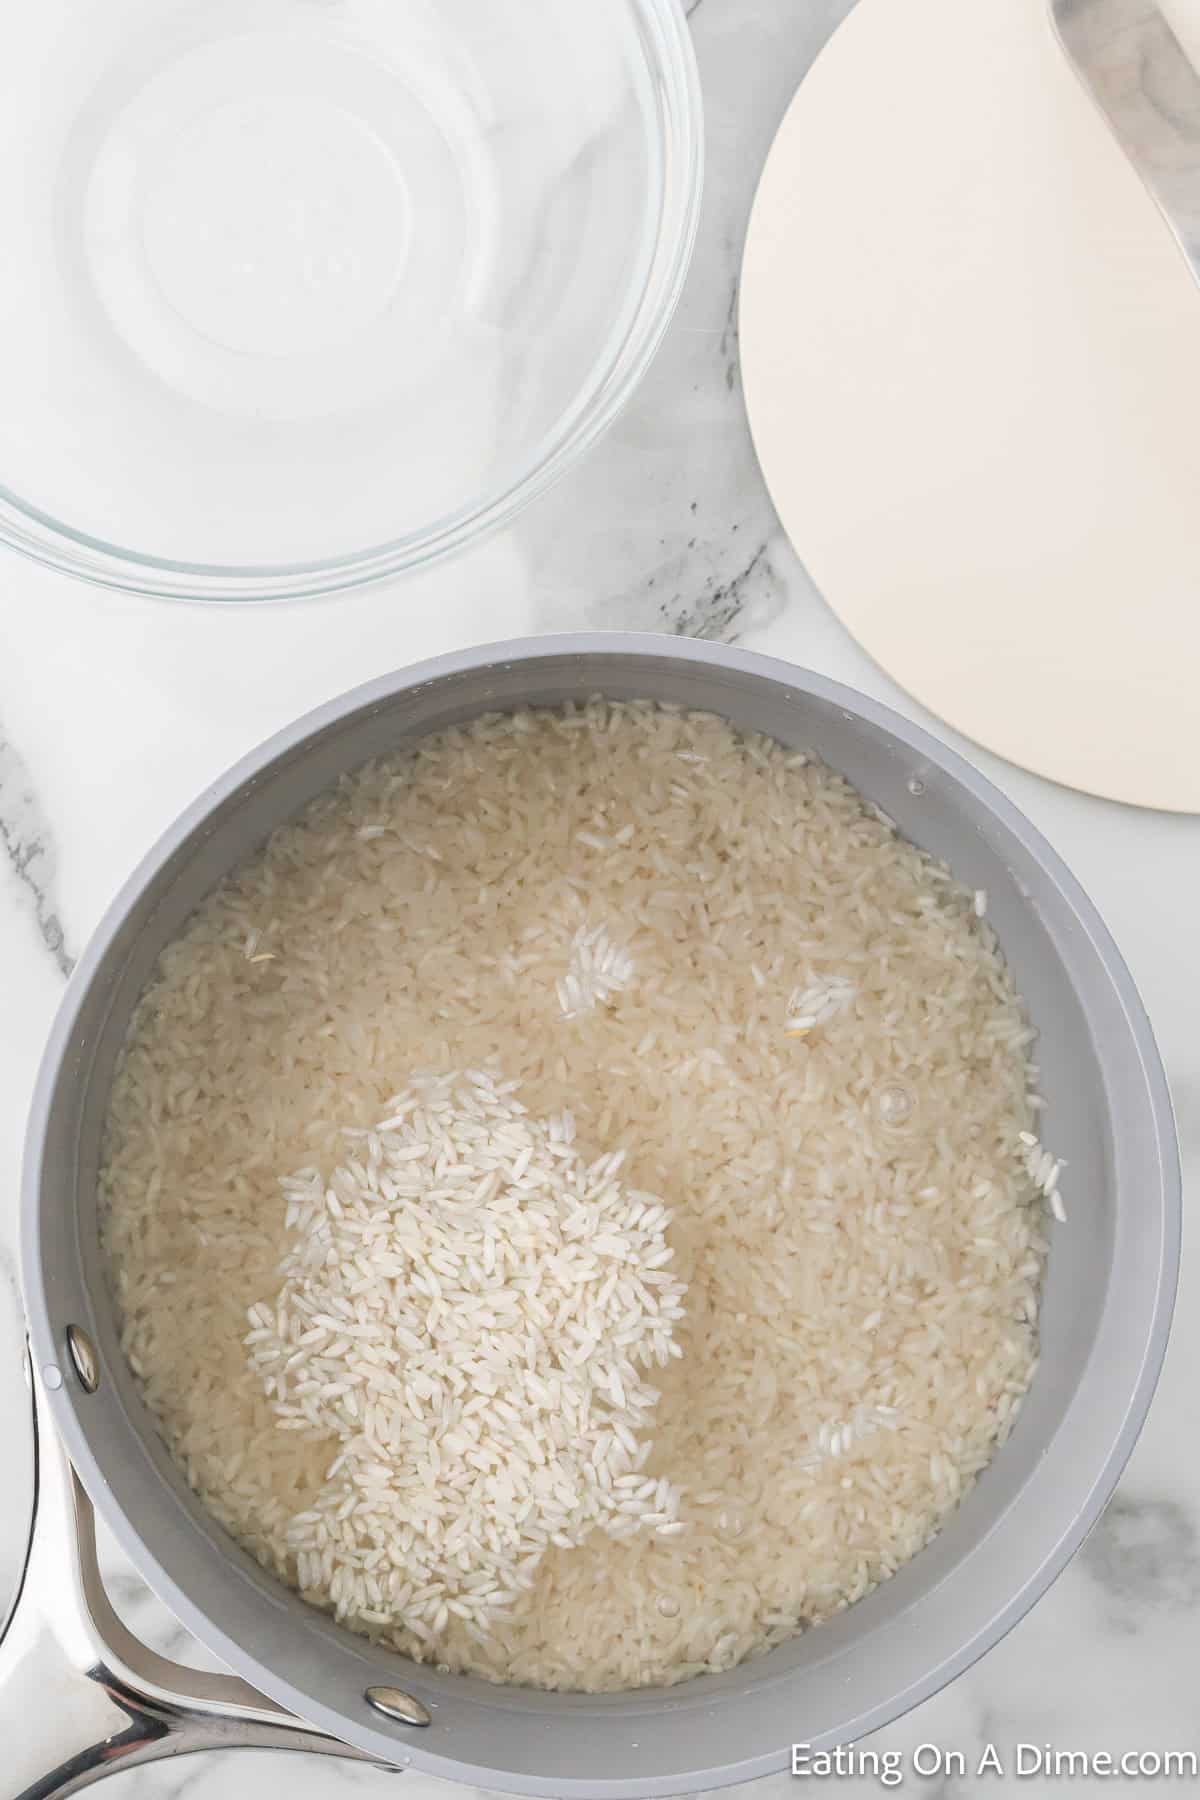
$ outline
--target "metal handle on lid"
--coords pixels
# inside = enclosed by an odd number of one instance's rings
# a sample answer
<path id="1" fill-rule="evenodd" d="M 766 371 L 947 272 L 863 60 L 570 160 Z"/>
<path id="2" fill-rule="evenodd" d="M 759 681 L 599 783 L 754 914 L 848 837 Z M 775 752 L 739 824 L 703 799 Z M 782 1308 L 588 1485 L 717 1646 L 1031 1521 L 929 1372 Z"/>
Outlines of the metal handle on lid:
<path id="1" fill-rule="evenodd" d="M 1157 0 L 1049 0 L 1050 16 L 1064 51 L 1106 117 L 1119 143 L 1161 211 L 1198 281 L 1200 277 L 1200 78 Z"/>
<path id="2" fill-rule="evenodd" d="M 30 1369 L 34 1433 L 35 1491 L 28 1545 L 13 1607 L 0 1636 L 0 1701 L 10 1722 L 1 1761 L 0 1800 L 62 1800 L 108 1774 L 169 1756 L 220 1748 L 300 1750 L 366 1761 L 361 1753 L 298 1720 L 234 1675 L 194 1671 L 154 1652 L 136 1639 L 114 1613 L 99 1576 L 92 1506 L 48 1424 L 38 1373 Z"/>

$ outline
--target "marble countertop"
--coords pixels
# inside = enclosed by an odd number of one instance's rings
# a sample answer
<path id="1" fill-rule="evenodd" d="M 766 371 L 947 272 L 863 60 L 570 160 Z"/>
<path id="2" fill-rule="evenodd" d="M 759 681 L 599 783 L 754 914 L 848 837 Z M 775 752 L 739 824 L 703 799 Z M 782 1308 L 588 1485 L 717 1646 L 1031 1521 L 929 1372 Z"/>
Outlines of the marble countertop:
<path id="1" fill-rule="evenodd" d="M 504 535 L 428 574 L 332 602 L 230 610 L 149 603 L 89 589 L 7 556 L 0 564 L 0 1166 L 0 1401 L 10 1478 L 0 1486 L 0 1609 L 16 1568 L 29 1494 L 29 1452 L 13 1252 L 20 1141 L 37 1058 L 74 957 L 120 880 L 178 810 L 235 757 L 303 710 L 378 672 L 463 645 L 551 629 L 630 627 L 718 637 L 823 670 L 919 718 L 921 712 L 855 647 L 816 593 L 772 516 L 746 431 L 738 378 L 736 316 L 738 258 L 753 186 L 775 127 L 800 76 L 847 6 L 841 0 L 691 0 L 708 110 L 709 181 L 697 260 L 669 339 L 636 401 L 592 458 Z M 1074 1564 L 1017 1630 L 946 1692 L 872 1742 L 908 1751 L 922 1741 L 962 1750 L 971 1764 L 990 1740 L 1006 1752 L 1018 1741 L 1091 1751 L 1200 1749 L 1195 1673 L 1200 1654 L 1200 1448 L 1193 1449 L 1196 1275 L 1186 1263 L 1173 1341 L 1150 1420 L 1108 1513 Z M 1189 1173 L 1200 1173 L 1200 937 L 1193 924 L 1200 888 L 1200 819 L 1138 812 L 1063 791 L 960 744 L 1051 838 L 1093 895 L 1128 958 L 1151 1013 L 1173 1082 Z M 115 1778 L 123 1800 L 248 1796 L 261 1783 L 331 1800 L 390 1778 L 361 1766 L 226 1753 L 153 1766 Z M 109 1545 L 106 1563 L 116 1603 L 151 1643 L 186 1658 L 186 1636 Z M 973 1784 L 908 1770 L 905 1785 L 952 1799 Z M 408 1774 L 404 1793 L 417 1800 L 454 1800 L 449 1784 Z M 1133 1780 L 1074 1779 L 1073 1789 L 1124 1789 Z M 870 1776 L 838 1780 L 847 1797 L 876 1790 Z M 26 1729 L 0 1700 L 0 1736 Z M 755 1800 L 785 1791 L 784 1776 L 755 1784 Z"/>

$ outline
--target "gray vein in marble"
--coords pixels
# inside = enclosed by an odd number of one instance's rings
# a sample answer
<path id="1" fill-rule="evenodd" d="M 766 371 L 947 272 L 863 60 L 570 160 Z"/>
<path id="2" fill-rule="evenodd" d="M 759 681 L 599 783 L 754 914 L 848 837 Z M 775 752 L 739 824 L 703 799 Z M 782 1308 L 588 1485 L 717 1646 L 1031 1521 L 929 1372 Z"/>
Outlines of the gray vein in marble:
<path id="1" fill-rule="evenodd" d="M 179 1800 L 184 1793 L 198 1796 L 209 1791 L 226 1800 L 242 1773 L 249 1793 L 271 1796 L 286 1792 L 298 1800 L 315 1800 L 344 1783 L 347 1790 L 396 1774 L 382 1766 L 287 1753 L 223 1750 L 195 1753 L 122 1773 L 113 1799 L 154 1794 L 165 1800 Z M 419 1783 L 418 1792 L 428 1792 L 429 1787 L 467 1800 L 472 1790 L 409 1774 L 398 1793 L 419 1800 L 412 1783 Z"/>
<path id="2" fill-rule="evenodd" d="M 187 1763 L 176 1773 L 172 1771 L 173 1777 L 170 1788 L 171 1800 L 181 1800 L 182 1796 L 197 1787 L 205 1778 L 208 1773 L 208 1758 L 201 1754 L 187 1759 Z"/>
<path id="3" fill-rule="evenodd" d="M 1112 1500 L 1081 1553 L 1081 1565 L 1102 1590 L 1114 1628 L 1128 1633 L 1139 1629 L 1138 1614 L 1147 1608 L 1186 1611 L 1200 1602 L 1200 1542 L 1194 1520 L 1185 1508 L 1171 1499 L 1160 1497 L 1140 1498 L 1122 1491 Z"/>
<path id="4" fill-rule="evenodd" d="M 176 1800 L 197 1790 L 214 1771 L 228 1780 L 230 1768 L 227 1760 L 231 1753 L 228 1749 L 217 1752 L 193 1753 L 171 1760 L 169 1764 L 159 1763 L 122 1772 L 115 1778 L 122 1784 L 118 1791 L 124 1800 L 134 1800 L 135 1796 L 154 1793 Z"/>
<path id="5" fill-rule="evenodd" d="M 128 1570 L 105 1568 L 103 1575 L 103 1585 L 117 1614 L 139 1639 L 161 1654 L 189 1666 L 194 1666 L 199 1647 L 194 1637 L 159 1600 L 138 1574 Z"/>
<path id="6" fill-rule="evenodd" d="M 740 275 L 732 283 L 728 308 L 718 343 L 719 352 L 725 360 L 725 384 L 728 391 L 732 392 L 741 386 L 739 350 L 738 304 L 740 289 Z"/>
<path id="7" fill-rule="evenodd" d="M 24 891 L 42 941 L 62 975 L 69 975 L 75 960 L 68 950 L 54 900 L 56 861 L 54 841 L 42 814 L 26 765 L 15 745 L 0 730 L 0 846 L 19 885 Z"/>
<path id="8" fill-rule="evenodd" d="M 713 574 L 709 575 L 697 594 L 676 590 L 670 602 L 663 602 L 663 626 L 676 635 L 703 637 L 726 642 L 733 642 L 742 630 L 761 627 L 777 614 L 783 597 L 770 562 L 768 545 L 763 543 L 743 567 L 731 576 L 720 580 Z M 758 601 L 752 618 L 747 616 L 751 600 Z"/>
<path id="9" fill-rule="evenodd" d="M 968 1749 L 968 1768 L 976 1767 L 985 1745 L 1001 1743 L 1008 1735 L 997 1710 L 989 1701 L 983 1701 L 974 1709 L 974 1720 L 970 1746 L 962 1746 Z M 947 1777 L 945 1783 L 947 1800 L 955 1800 L 971 1791 L 970 1777 L 967 1786 L 962 1786 L 963 1777 L 951 1778 Z M 952 1780 L 958 1782 L 957 1786 L 952 1786 Z"/>
<path id="10" fill-rule="evenodd" d="M 941 1776 L 928 1778 L 922 1782 L 922 1800 L 960 1800 L 968 1790 L 962 1785 L 963 1778 L 956 1775 L 942 1774 Z M 954 1747 L 965 1750 L 965 1746 L 958 1745 Z"/>
<path id="11" fill-rule="evenodd" d="M 6 1244 L 0 1241 L 0 1285 L 10 1293 L 14 1302 L 20 1307 L 21 1293 L 15 1258 Z"/>

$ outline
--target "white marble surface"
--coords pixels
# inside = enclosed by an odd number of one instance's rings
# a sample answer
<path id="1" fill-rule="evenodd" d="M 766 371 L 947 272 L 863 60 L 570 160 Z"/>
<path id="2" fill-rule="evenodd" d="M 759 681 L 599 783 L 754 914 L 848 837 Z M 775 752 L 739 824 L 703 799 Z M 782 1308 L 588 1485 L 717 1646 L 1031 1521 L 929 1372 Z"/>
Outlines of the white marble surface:
<path id="1" fill-rule="evenodd" d="M 700 246 L 682 311 L 639 399 L 591 460 L 504 536 L 432 574 L 336 602 L 228 611 L 139 602 L 77 586 L 7 556 L 0 564 L 0 1384 L 8 1479 L 0 1486 L 0 1591 L 11 1582 L 28 1498 L 28 1440 L 17 1360 L 19 1319 L 12 1262 L 20 1139 L 37 1057 L 72 959 L 122 876 L 179 808 L 227 762 L 298 712 L 370 675 L 440 650 L 540 629 L 633 626 L 716 636 L 819 668 L 920 716 L 844 634 L 778 533 L 745 431 L 737 372 L 735 279 L 752 186 L 779 116 L 811 57 L 846 7 L 832 0 L 693 0 L 692 16 L 707 96 L 710 174 Z M 1094 1751 L 1200 1749 L 1196 1687 L 1200 1632 L 1200 1449 L 1195 1445 L 1193 1369 L 1200 1354 L 1194 1273 L 1186 1266 L 1174 1338 L 1151 1419 L 1106 1518 L 1078 1559 L 1021 1627 L 949 1690 L 875 1741 L 902 1749 L 928 1740 L 976 1757 L 989 1739 L 1006 1749 L 1019 1740 Z M 980 754 L 975 757 L 1053 839 L 1101 906 L 1142 986 L 1173 1080 L 1190 1174 L 1200 1172 L 1200 937 L 1193 926 L 1200 896 L 1200 819 L 1151 815 L 1069 794 Z M 114 1796 L 238 1800 L 256 1787 L 315 1797 L 382 1789 L 383 1774 L 309 1759 L 229 1755 L 186 1759 L 117 1777 Z M 188 1655 L 184 1634 L 111 1551 L 108 1562 L 119 1608 L 160 1647 Z M 974 1784 L 909 1774 L 905 1786 L 952 1800 Z M 415 1800 L 453 1800 L 447 1784 L 408 1774 L 404 1791 Z M 855 1796 L 876 1790 L 871 1777 L 839 1780 L 837 1790 Z M 1074 1790 L 1122 1790 L 1134 1781 L 1073 1780 Z M 6 1714 L 0 1693 L 0 1739 L 30 1725 Z M 785 1791 L 785 1776 L 756 1785 L 755 1800 Z"/>

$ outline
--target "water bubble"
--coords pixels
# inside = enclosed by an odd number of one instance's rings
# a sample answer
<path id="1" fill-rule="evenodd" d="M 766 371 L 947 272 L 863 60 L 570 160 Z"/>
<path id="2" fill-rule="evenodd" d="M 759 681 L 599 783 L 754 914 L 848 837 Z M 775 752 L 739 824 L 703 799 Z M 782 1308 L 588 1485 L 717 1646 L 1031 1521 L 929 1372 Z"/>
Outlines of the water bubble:
<path id="1" fill-rule="evenodd" d="M 884 1125 L 894 1129 L 904 1126 L 911 1118 L 915 1108 L 915 1098 L 911 1090 L 899 1083 L 889 1083 L 879 1090 L 876 1100 L 878 1116 Z"/>
<path id="2" fill-rule="evenodd" d="M 670 1594 L 663 1594 L 658 1597 L 657 1604 L 657 1609 L 664 1618 L 672 1619 L 678 1616 L 680 1611 L 680 1602 Z"/>
<path id="3" fill-rule="evenodd" d="M 925 793 L 925 784 L 918 776 L 910 777 L 906 785 L 909 793 L 915 797 L 919 797 Z"/>

